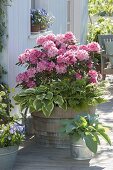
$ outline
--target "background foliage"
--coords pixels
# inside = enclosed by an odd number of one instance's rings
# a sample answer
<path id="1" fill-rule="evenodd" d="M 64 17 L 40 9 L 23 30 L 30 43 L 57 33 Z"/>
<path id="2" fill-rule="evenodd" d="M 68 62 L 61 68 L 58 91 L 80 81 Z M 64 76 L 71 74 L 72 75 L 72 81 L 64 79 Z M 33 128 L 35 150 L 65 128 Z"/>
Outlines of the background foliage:
<path id="1" fill-rule="evenodd" d="M 88 6 L 89 16 L 89 20 L 90 22 L 88 26 L 88 38 L 87 38 L 89 42 L 94 41 L 98 41 L 98 34 L 112 34 L 113 32 L 113 18 L 112 20 L 113 14 L 113 0 L 89 0 Z"/>

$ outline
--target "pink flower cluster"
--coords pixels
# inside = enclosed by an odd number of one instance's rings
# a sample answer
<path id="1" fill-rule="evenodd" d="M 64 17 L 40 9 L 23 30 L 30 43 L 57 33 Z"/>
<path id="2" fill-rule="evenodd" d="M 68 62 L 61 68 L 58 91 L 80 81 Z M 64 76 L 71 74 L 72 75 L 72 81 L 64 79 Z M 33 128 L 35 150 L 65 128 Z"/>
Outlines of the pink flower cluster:
<path id="1" fill-rule="evenodd" d="M 90 52 L 100 52 L 100 47 L 98 43 L 94 42 L 84 45 L 79 46 L 77 45 L 77 41 L 75 37 L 72 32 L 68 32 L 65 34 L 59 34 L 55 36 L 54 34 L 51 34 L 44 36 L 39 37 L 36 41 L 37 45 L 37 48 L 24 50 L 26 51 L 25 52 L 19 56 L 19 60 L 18 65 L 25 65 L 26 67 L 26 71 L 22 73 L 18 74 L 16 80 L 18 84 L 23 86 L 26 88 L 34 87 L 39 85 L 39 81 L 41 83 L 46 79 L 49 81 L 53 79 L 57 79 L 67 75 L 67 77 L 78 79 L 81 79 L 88 76 L 90 80 L 90 82 L 96 83 L 98 75 L 94 69 L 93 71 L 93 62 L 91 56 L 90 57 Z"/>

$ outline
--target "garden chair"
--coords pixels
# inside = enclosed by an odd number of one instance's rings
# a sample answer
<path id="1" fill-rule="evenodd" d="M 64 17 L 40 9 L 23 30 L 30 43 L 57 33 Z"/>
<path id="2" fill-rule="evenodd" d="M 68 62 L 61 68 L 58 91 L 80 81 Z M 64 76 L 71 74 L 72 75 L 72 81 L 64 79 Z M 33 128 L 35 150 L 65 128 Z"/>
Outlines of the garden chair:
<path id="1" fill-rule="evenodd" d="M 111 35 L 98 35 L 99 44 L 100 44 L 102 50 L 101 55 L 101 73 L 103 77 L 104 80 L 107 74 L 110 75 L 112 75 L 113 73 L 113 34 Z"/>

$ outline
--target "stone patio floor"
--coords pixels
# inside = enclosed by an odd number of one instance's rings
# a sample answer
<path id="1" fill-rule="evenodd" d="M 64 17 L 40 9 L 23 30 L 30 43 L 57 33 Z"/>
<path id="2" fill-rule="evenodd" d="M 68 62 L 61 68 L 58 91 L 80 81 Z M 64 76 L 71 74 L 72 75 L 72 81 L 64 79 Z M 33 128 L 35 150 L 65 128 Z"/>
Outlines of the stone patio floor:
<path id="1" fill-rule="evenodd" d="M 47 148 L 39 146 L 33 142 L 26 144 L 26 147 L 20 149 L 18 153 L 14 170 L 113 170 L 113 145 L 111 147 L 102 140 L 101 141 L 101 146 L 99 146 L 98 151 L 98 153 L 89 161 L 77 161 L 70 157 L 70 154 L 69 149 L 63 149 Z M 109 131 L 108 132 L 113 144 L 113 87 L 111 85 L 109 99 L 108 103 L 102 104 L 97 108 L 97 113 L 99 113 L 100 121 L 107 125 L 111 126 L 111 130 Z"/>

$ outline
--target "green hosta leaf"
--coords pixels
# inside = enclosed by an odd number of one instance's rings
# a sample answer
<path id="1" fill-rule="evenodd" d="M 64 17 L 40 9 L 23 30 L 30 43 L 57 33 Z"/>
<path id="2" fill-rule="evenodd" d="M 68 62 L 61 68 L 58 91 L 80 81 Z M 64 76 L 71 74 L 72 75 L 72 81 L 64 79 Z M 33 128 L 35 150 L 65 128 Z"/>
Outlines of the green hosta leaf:
<path id="1" fill-rule="evenodd" d="M 31 113 L 35 111 L 36 111 L 33 106 L 30 106 L 29 109 L 30 113 Z"/>
<path id="2" fill-rule="evenodd" d="M 96 139 L 98 144 L 100 145 L 100 141 L 98 135 L 99 134 L 93 133 Z"/>
<path id="3" fill-rule="evenodd" d="M 20 102 L 21 101 L 21 97 L 19 95 L 15 95 L 17 96 L 14 96 L 14 100 L 17 102 Z"/>
<path id="4" fill-rule="evenodd" d="M 48 117 L 52 114 L 45 108 L 47 107 L 43 106 L 42 109 L 43 114 L 47 117 Z"/>
<path id="5" fill-rule="evenodd" d="M 29 94 L 34 94 L 35 93 L 35 89 L 33 88 L 28 88 L 30 89 L 26 89 L 24 92 L 24 93 Z"/>
<path id="6" fill-rule="evenodd" d="M 66 133 L 69 134 L 72 132 L 73 132 L 74 128 L 75 129 L 77 128 L 75 126 L 70 124 L 71 125 L 67 125 L 66 128 Z"/>
<path id="7" fill-rule="evenodd" d="M 43 102 L 37 99 L 35 99 L 35 101 L 33 103 L 33 107 L 34 107 L 36 111 L 40 111 L 41 110 L 43 105 L 42 103 Z"/>
<path id="8" fill-rule="evenodd" d="M 97 151 L 97 145 L 98 143 L 96 137 L 94 135 L 87 132 L 86 131 L 84 138 L 86 145 L 93 153 L 96 153 Z"/>
<path id="9" fill-rule="evenodd" d="M 99 129 L 98 128 L 98 133 L 104 138 L 107 143 L 109 143 L 109 145 L 111 145 L 111 141 L 109 137 L 103 130 Z"/>
<path id="10" fill-rule="evenodd" d="M 62 97 L 63 96 L 58 95 L 54 97 L 54 102 L 59 105 L 60 108 L 63 104 L 64 102 L 64 101 Z"/>
<path id="11" fill-rule="evenodd" d="M 53 97 L 53 93 L 52 92 L 48 92 L 46 96 L 45 95 L 45 99 L 51 100 Z"/>
<path id="12" fill-rule="evenodd" d="M 39 100 L 43 100 L 45 98 L 46 94 L 39 94 L 41 95 L 37 95 L 36 98 Z"/>
<path id="13" fill-rule="evenodd" d="M 28 107 L 27 103 L 23 103 L 23 105 L 22 103 L 20 107 L 21 111 L 21 112 L 26 108 Z"/>
<path id="14" fill-rule="evenodd" d="M 40 85 L 40 86 L 36 88 L 36 92 L 38 92 L 38 94 L 44 92 L 48 91 L 47 90 L 47 87 L 43 86 L 45 85 Z"/>
<path id="15" fill-rule="evenodd" d="M 67 110 L 67 102 L 65 100 L 64 102 L 61 107 L 63 108 L 61 109 Z"/>
<path id="16" fill-rule="evenodd" d="M 43 105 L 44 103 L 44 108 L 43 109 L 45 113 L 47 110 L 47 113 L 48 111 L 47 116 L 50 116 L 54 108 L 54 106 L 53 102 L 51 102 L 48 100 L 44 101 Z"/>
<path id="17" fill-rule="evenodd" d="M 81 116 L 80 117 L 80 126 L 84 128 L 85 127 L 87 126 L 87 122 L 85 118 Z"/>

